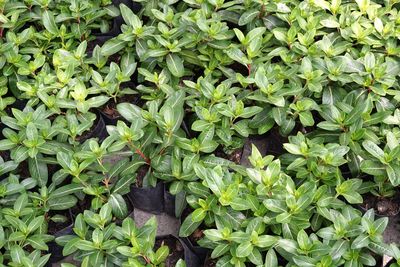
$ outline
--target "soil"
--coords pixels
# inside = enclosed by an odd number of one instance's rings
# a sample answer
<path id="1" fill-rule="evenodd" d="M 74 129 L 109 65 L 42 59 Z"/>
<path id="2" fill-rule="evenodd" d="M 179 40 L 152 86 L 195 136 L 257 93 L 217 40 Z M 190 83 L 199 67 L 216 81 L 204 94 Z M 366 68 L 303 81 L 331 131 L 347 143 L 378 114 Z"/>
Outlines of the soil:
<path id="1" fill-rule="evenodd" d="M 240 164 L 241 158 L 242 158 L 243 148 L 239 148 L 234 150 L 234 151 L 229 154 L 227 154 L 223 151 L 221 147 L 220 147 L 215 151 L 215 155 L 218 157 L 226 159 L 231 161 L 237 164 Z"/>
<path id="2" fill-rule="evenodd" d="M 212 259 L 209 257 L 207 257 L 204 264 L 204 267 L 215 267 L 217 262 L 217 259 Z"/>
<path id="3" fill-rule="evenodd" d="M 174 267 L 179 260 L 180 259 L 184 259 L 184 250 L 182 245 L 179 240 L 171 236 L 172 237 L 167 237 L 160 239 L 156 240 L 155 245 L 155 250 L 156 250 L 163 245 L 165 245 L 169 247 L 169 254 L 165 262 L 165 266 L 168 267 Z"/>
<path id="4" fill-rule="evenodd" d="M 236 62 L 231 65 L 227 67 L 233 69 L 236 73 L 240 73 L 245 77 L 249 76 L 249 69 L 247 68 L 242 64 Z M 251 73 L 251 68 L 250 71 Z"/>
<path id="5" fill-rule="evenodd" d="M 203 238 L 204 236 L 203 230 L 199 229 L 197 229 L 188 237 L 192 244 L 198 245 L 197 244 L 197 242 Z"/>
<path id="6" fill-rule="evenodd" d="M 57 232 L 62 230 L 71 225 L 73 222 L 71 210 L 65 210 L 61 211 L 53 212 L 56 214 L 65 216 L 67 218 L 66 222 L 60 223 L 53 222 L 52 220 L 49 220 L 48 225 L 48 233 L 52 235 L 53 235 Z M 52 211 L 50 211 L 48 216 L 50 217 L 53 216 Z"/>
<path id="7" fill-rule="evenodd" d="M 143 186 L 143 182 L 144 178 L 147 174 L 150 167 L 148 166 L 150 165 L 143 165 L 138 169 L 135 184 L 136 187 L 141 188 Z"/>
<path id="8" fill-rule="evenodd" d="M 18 168 L 16 170 L 18 174 L 19 174 L 21 178 L 26 178 L 31 177 L 29 170 L 28 163 L 29 162 L 25 160 L 25 161 L 20 162 Z"/>
<path id="9" fill-rule="evenodd" d="M 0 151 L 0 157 L 5 161 L 11 160 L 10 159 L 10 155 L 9 151 Z"/>
<path id="10" fill-rule="evenodd" d="M 392 198 L 382 198 L 374 196 L 370 194 L 368 194 L 363 196 L 364 202 L 360 205 L 363 210 L 367 210 L 373 208 L 378 215 L 385 216 L 389 216 L 389 217 L 397 215 L 399 213 L 400 209 L 399 194 Z"/>
<path id="11" fill-rule="evenodd" d="M 126 102 L 134 104 L 139 104 L 140 102 L 140 96 L 138 95 L 133 94 L 129 94 L 121 97 L 117 99 L 117 102 L 111 100 L 102 108 L 101 113 L 104 114 L 107 118 L 115 120 L 116 119 L 121 118 L 121 116 L 117 110 L 116 106 L 120 103 Z"/>

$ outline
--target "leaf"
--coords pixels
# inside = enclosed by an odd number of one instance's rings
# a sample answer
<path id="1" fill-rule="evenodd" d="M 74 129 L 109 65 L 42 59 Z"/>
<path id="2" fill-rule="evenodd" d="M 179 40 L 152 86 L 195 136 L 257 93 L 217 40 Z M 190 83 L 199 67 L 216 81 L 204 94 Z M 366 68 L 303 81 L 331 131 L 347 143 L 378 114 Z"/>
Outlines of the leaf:
<path id="1" fill-rule="evenodd" d="M 364 140 L 362 144 L 365 149 L 373 156 L 381 161 L 385 160 L 384 159 L 384 151 L 378 146 L 373 142 L 369 140 Z"/>
<path id="2" fill-rule="evenodd" d="M 97 249 L 97 248 L 92 242 L 85 240 L 78 240 L 80 241 L 76 242 L 75 246 L 79 249 L 85 251 L 96 251 Z"/>
<path id="3" fill-rule="evenodd" d="M 327 19 L 321 20 L 320 22 L 324 27 L 329 28 L 340 28 L 340 25 L 334 17 L 333 16 Z"/>
<path id="4" fill-rule="evenodd" d="M 55 22 L 54 16 L 52 12 L 48 10 L 45 10 L 42 15 L 43 24 L 47 31 L 49 31 L 51 34 L 56 35 L 58 34 L 58 30 L 57 26 Z"/>
<path id="5" fill-rule="evenodd" d="M 44 216 L 40 216 L 35 218 L 28 224 L 28 228 L 27 228 L 30 233 L 32 233 L 41 226 L 44 222 Z"/>
<path id="6" fill-rule="evenodd" d="M 142 120 L 141 110 L 140 107 L 130 103 L 121 103 L 117 105 L 117 109 L 120 114 L 127 120 L 130 122 L 133 122 L 138 120 Z"/>
<path id="7" fill-rule="evenodd" d="M 360 169 L 365 173 L 376 176 L 385 175 L 386 171 L 386 170 L 385 166 L 381 163 L 375 161 L 367 160 L 363 160 L 360 165 Z"/>
<path id="8" fill-rule="evenodd" d="M 273 248 L 269 249 L 266 255 L 266 257 L 264 266 L 267 267 L 278 267 L 278 261 L 277 256 Z"/>
<path id="9" fill-rule="evenodd" d="M 126 42 L 119 40 L 115 38 L 112 38 L 104 43 L 104 44 L 101 48 L 101 54 L 104 56 L 109 56 L 113 55 L 117 53 L 125 47 L 126 47 Z"/>
<path id="10" fill-rule="evenodd" d="M 169 250 L 168 246 L 161 246 L 156 252 L 155 256 L 155 260 L 154 263 L 156 264 L 160 264 L 164 262 L 168 256 L 169 254 Z"/>
<path id="11" fill-rule="evenodd" d="M 120 6 L 121 14 L 123 18 L 127 25 L 131 26 L 135 29 L 142 27 L 142 23 L 139 17 L 133 13 L 131 9 L 124 4 L 121 4 Z"/>
<path id="12" fill-rule="evenodd" d="M 245 25 L 249 23 L 257 17 L 260 12 L 258 9 L 252 9 L 243 13 L 240 17 L 238 23 L 239 26 L 241 26 Z"/>
<path id="13" fill-rule="evenodd" d="M 71 184 L 63 186 L 62 186 L 58 188 L 51 193 L 50 194 L 49 199 L 57 198 L 73 194 L 78 192 L 82 192 L 84 186 L 79 184 Z"/>
<path id="14" fill-rule="evenodd" d="M 49 199 L 48 204 L 49 208 L 53 210 L 65 210 L 74 206 L 75 206 L 77 202 L 77 198 L 71 195 L 68 195 L 54 199 Z"/>
<path id="15" fill-rule="evenodd" d="M 192 218 L 192 214 L 190 214 L 183 222 L 180 228 L 179 232 L 179 236 L 183 237 L 187 237 L 193 233 L 200 225 L 203 222 L 201 221 L 195 222 Z"/>
<path id="16" fill-rule="evenodd" d="M 168 68 L 172 75 L 176 77 L 180 77 L 184 76 L 184 69 L 183 60 L 176 54 L 171 53 L 167 55 L 166 60 Z"/>
<path id="17" fill-rule="evenodd" d="M 125 201 L 121 195 L 116 193 L 112 193 L 109 198 L 109 202 L 111 205 L 113 213 L 116 217 L 121 219 L 126 217 L 127 213 L 128 213 L 128 209 Z"/>
<path id="18" fill-rule="evenodd" d="M 47 184 L 48 178 L 48 171 L 47 164 L 43 162 L 39 161 L 38 157 L 40 156 L 38 154 L 37 156 L 33 158 L 29 158 L 28 161 L 29 172 L 30 172 L 32 178 L 36 179 L 38 181 L 39 185 L 44 186 Z"/>
<path id="19" fill-rule="evenodd" d="M 397 186 L 400 185 L 400 173 L 396 172 L 394 168 L 392 166 L 388 165 L 387 167 L 386 165 L 386 171 L 389 179 L 393 186 Z"/>
<path id="20" fill-rule="evenodd" d="M 236 255 L 239 257 L 248 257 L 251 253 L 253 249 L 253 247 L 250 241 L 246 241 L 238 246 L 236 250 Z"/>
<path id="21" fill-rule="evenodd" d="M 48 246 L 46 244 L 42 239 L 40 236 L 34 236 L 27 238 L 26 242 L 27 241 L 34 249 L 44 250 L 48 250 Z"/>
<path id="22" fill-rule="evenodd" d="M 28 196 L 25 192 L 24 194 L 21 194 L 15 201 L 13 207 L 13 209 L 19 213 L 21 212 L 23 208 L 25 208 L 28 203 Z"/>

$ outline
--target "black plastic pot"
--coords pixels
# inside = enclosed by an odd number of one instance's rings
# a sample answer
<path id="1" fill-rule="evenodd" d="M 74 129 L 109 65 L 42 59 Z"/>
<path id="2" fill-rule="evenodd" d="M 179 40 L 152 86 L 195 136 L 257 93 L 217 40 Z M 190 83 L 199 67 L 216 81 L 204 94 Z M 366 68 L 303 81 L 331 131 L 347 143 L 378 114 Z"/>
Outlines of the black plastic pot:
<path id="1" fill-rule="evenodd" d="M 49 251 L 47 252 L 51 253 L 51 256 L 49 260 L 46 265 L 46 266 L 50 267 L 54 263 L 61 261 L 64 257 L 62 253 L 63 249 L 63 247 L 59 245 L 54 241 L 52 241 L 48 243 Z M 54 236 L 55 238 L 66 235 L 73 235 L 73 229 L 74 225 L 72 223 L 71 225 L 55 233 Z"/>
<path id="2" fill-rule="evenodd" d="M 210 249 L 201 247 L 197 245 L 194 245 L 189 239 L 189 238 L 184 237 L 186 238 L 181 238 L 182 242 L 184 242 L 187 247 L 194 253 L 201 262 L 204 262 L 211 251 Z"/>
<path id="3" fill-rule="evenodd" d="M 80 142 L 82 143 L 88 139 L 97 137 L 99 140 L 99 142 L 103 141 L 108 135 L 106 128 L 106 125 L 104 121 L 102 116 L 98 113 L 96 114 L 97 118 L 94 123 L 95 123 L 95 126 L 91 129 L 90 129 L 88 133 L 84 133 L 84 134 L 80 136 L 79 141 Z"/>
<path id="4" fill-rule="evenodd" d="M 170 193 L 167 188 L 167 186 L 164 186 L 164 212 L 169 215 L 173 217 L 176 217 L 176 214 L 175 209 L 176 211 L 175 204 L 175 196 Z"/>
<path id="5" fill-rule="evenodd" d="M 130 199 L 133 204 L 134 208 L 135 208 L 155 214 L 160 214 L 164 212 L 164 185 L 161 181 L 155 187 L 149 188 L 132 186 L 130 191 L 127 195 Z"/>
<path id="6" fill-rule="evenodd" d="M 184 252 L 184 256 L 183 260 L 184 260 L 187 267 L 197 267 L 202 266 L 203 261 L 197 256 L 195 252 L 191 250 L 189 246 L 180 238 L 173 235 L 167 235 L 165 236 L 159 236 L 158 235 L 157 240 L 161 240 L 169 238 L 173 238 L 179 241 L 182 246 Z"/>

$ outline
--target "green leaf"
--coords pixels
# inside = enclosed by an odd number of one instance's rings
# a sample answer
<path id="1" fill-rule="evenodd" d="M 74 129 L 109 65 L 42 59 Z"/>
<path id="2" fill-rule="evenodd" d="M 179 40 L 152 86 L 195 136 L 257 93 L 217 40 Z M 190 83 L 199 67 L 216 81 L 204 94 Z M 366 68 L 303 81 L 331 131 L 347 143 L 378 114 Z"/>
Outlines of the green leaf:
<path id="1" fill-rule="evenodd" d="M 80 241 L 76 242 L 75 246 L 79 249 L 85 251 L 96 251 L 97 249 L 97 247 L 93 244 L 94 243 L 86 240 L 78 240 Z"/>
<path id="2" fill-rule="evenodd" d="M 236 255 L 239 257 L 248 257 L 251 253 L 253 249 L 253 247 L 250 241 L 246 241 L 239 245 L 236 250 Z"/>
<path id="3" fill-rule="evenodd" d="M 203 221 L 199 221 L 195 222 L 192 217 L 194 215 L 190 214 L 183 222 L 180 228 L 179 232 L 179 236 L 183 237 L 187 237 L 193 233 L 200 225 L 202 222 Z"/>
<path id="4" fill-rule="evenodd" d="M 49 208 L 53 210 L 65 210 L 70 208 L 76 205 L 77 201 L 77 198 L 71 195 L 66 195 L 66 196 L 55 198 L 57 199 L 49 199 L 48 204 Z"/>
<path id="5" fill-rule="evenodd" d="M 121 219 L 126 217 L 127 213 L 128 213 L 128 209 L 125 201 L 121 195 L 116 193 L 112 193 L 109 198 L 109 202 L 111 205 L 113 213 L 116 217 Z"/>
<path id="6" fill-rule="evenodd" d="M 105 56 L 110 56 L 115 54 L 121 50 L 125 47 L 126 47 L 126 42 L 114 38 L 105 42 L 103 46 L 101 48 L 101 54 Z"/>
<path id="7" fill-rule="evenodd" d="M 45 10 L 42 15 L 43 24 L 47 31 L 49 31 L 51 34 L 56 35 L 58 34 L 58 30 L 57 26 L 55 22 L 54 16 L 52 12 L 48 10 Z"/>
<path id="8" fill-rule="evenodd" d="M 269 249 L 266 255 L 266 257 L 264 266 L 267 267 L 278 267 L 278 261 L 277 256 L 273 248 Z"/>
<path id="9" fill-rule="evenodd" d="M 35 218 L 28 224 L 28 228 L 27 228 L 30 233 L 31 233 L 38 229 L 44 222 L 44 216 L 40 216 Z"/>
<path id="10" fill-rule="evenodd" d="M 184 68 L 183 61 L 177 54 L 173 54 L 171 53 L 167 55 L 166 60 L 168 68 L 172 75 L 176 77 L 180 77 L 184 76 Z"/>
<path id="11" fill-rule="evenodd" d="M 127 25 L 131 26 L 135 29 L 141 28 L 142 27 L 142 23 L 139 17 L 133 13 L 131 9 L 124 4 L 121 4 L 120 6 L 121 14 L 123 18 Z"/>
<path id="12" fill-rule="evenodd" d="M 240 17 L 238 23 L 239 26 L 241 26 L 245 25 L 249 23 L 253 20 L 259 15 L 260 11 L 257 9 L 252 9 L 243 13 Z"/>
<path id="13" fill-rule="evenodd" d="M 138 120 L 142 120 L 141 110 L 140 107 L 130 103 L 121 103 L 117 105 L 117 109 L 120 114 L 127 120 L 130 122 L 134 122 Z"/>
<path id="14" fill-rule="evenodd" d="M 38 160 L 40 159 L 38 157 L 41 155 L 37 155 L 36 157 L 28 159 L 28 165 L 30 173 L 32 178 L 36 179 L 38 181 L 39 185 L 44 186 L 47 184 L 48 178 L 48 171 L 47 164 Z"/>
<path id="15" fill-rule="evenodd" d="M 280 238 L 274 237 L 276 236 L 266 235 L 263 235 L 259 236 L 254 244 L 258 247 L 265 248 L 271 247 L 275 245 L 279 239 Z"/>
<path id="16" fill-rule="evenodd" d="M 369 236 L 365 234 L 363 234 L 359 236 L 352 242 L 351 249 L 359 249 L 365 247 L 367 247 L 369 243 Z"/>
<path id="17" fill-rule="evenodd" d="M 364 140 L 362 144 L 365 149 L 373 156 L 381 161 L 385 160 L 384 159 L 384 152 L 381 148 L 371 141 L 369 140 Z"/>
<path id="18" fill-rule="evenodd" d="M 42 236 L 36 235 L 38 236 L 33 236 L 26 239 L 27 243 L 28 243 L 35 249 L 44 250 L 48 250 L 48 247 L 41 237 Z"/>
<path id="19" fill-rule="evenodd" d="M 386 171 L 386 169 L 384 165 L 382 163 L 374 161 L 369 160 L 365 160 L 361 162 L 360 167 L 363 172 L 371 175 L 378 176 L 385 175 Z"/>
<path id="20" fill-rule="evenodd" d="M 388 165 L 387 167 L 386 165 L 386 171 L 389 179 L 393 186 L 397 186 L 400 185 L 400 173 L 395 171 L 395 170 L 392 166 Z"/>
<path id="21" fill-rule="evenodd" d="M 82 192 L 84 186 L 83 186 L 79 184 L 67 184 L 69 185 L 65 185 L 58 188 L 51 193 L 49 198 L 52 199 L 54 199 L 68 195 L 70 195 L 78 192 Z"/>
<path id="22" fill-rule="evenodd" d="M 168 246 L 161 246 L 156 252 L 155 256 L 155 260 L 154 263 L 156 264 L 160 264 L 164 262 L 168 256 L 169 254 L 169 250 Z"/>

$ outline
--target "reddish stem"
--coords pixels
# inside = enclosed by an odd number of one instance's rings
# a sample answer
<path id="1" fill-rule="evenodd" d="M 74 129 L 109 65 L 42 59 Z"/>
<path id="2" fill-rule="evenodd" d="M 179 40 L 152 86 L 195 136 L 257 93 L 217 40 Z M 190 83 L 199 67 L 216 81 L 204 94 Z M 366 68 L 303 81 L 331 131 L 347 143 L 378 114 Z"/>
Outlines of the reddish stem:
<path id="1" fill-rule="evenodd" d="M 151 160 L 147 157 L 145 156 L 143 152 L 139 149 L 137 148 L 135 152 L 136 153 L 142 158 L 145 160 L 148 165 L 152 164 L 151 163 Z"/>
<path id="2" fill-rule="evenodd" d="M 249 77 L 251 74 L 251 64 L 248 64 L 247 66 L 248 72 Z"/>

